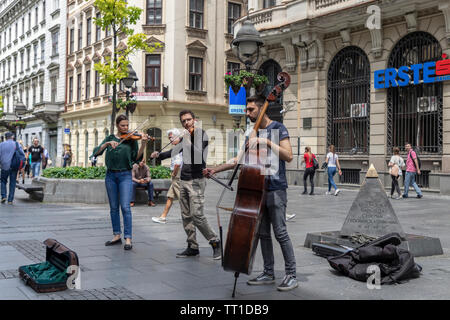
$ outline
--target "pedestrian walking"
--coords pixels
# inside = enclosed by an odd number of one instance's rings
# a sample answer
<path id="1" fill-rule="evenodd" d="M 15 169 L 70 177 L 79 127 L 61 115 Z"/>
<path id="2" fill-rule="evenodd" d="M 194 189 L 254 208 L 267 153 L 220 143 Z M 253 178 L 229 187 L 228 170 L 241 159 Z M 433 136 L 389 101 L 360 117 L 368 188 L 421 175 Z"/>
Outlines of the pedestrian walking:
<path id="1" fill-rule="evenodd" d="M 45 170 L 47 166 L 49 163 L 49 154 L 47 148 L 43 148 L 43 152 L 42 165 L 42 170 Z"/>
<path id="2" fill-rule="evenodd" d="M 302 164 L 303 162 L 307 165 L 306 166 L 303 178 L 304 190 L 305 191 L 301 194 L 307 194 L 307 181 L 308 175 L 310 180 L 311 190 L 310 195 L 314 195 L 314 177 L 315 173 L 314 160 L 315 158 L 317 162 L 316 156 L 311 152 L 311 148 L 309 147 L 305 147 L 304 159 L 302 160 Z"/>
<path id="3" fill-rule="evenodd" d="M 29 146 L 27 146 L 29 145 L 25 146 L 23 150 L 26 158 L 25 168 L 24 171 L 27 176 L 27 178 L 30 178 L 31 160 L 30 156 L 32 155 L 28 152 Z"/>
<path id="4" fill-rule="evenodd" d="M 13 203 L 15 191 L 17 174 L 20 167 L 16 163 L 21 159 L 13 159 L 17 152 L 24 162 L 25 160 L 25 155 L 23 152 L 23 150 L 18 143 L 14 141 L 14 134 L 8 131 L 5 135 L 5 141 L 0 144 L 0 155 L 1 177 L 1 202 L 2 204 L 8 201 L 8 204 L 12 205 Z M 7 198 L 7 188 L 8 178 L 9 180 L 9 193 Z"/>
<path id="5" fill-rule="evenodd" d="M 68 144 L 64 144 L 63 159 L 63 167 L 70 166 L 72 159 L 72 155 L 71 146 Z"/>
<path id="6" fill-rule="evenodd" d="M 22 184 L 26 183 L 25 182 L 25 171 L 26 163 L 24 163 L 24 164 L 20 170 L 18 172 L 17 176 L 16 183 L 19 183 L 20 179 L 21 176 L 22 178 Z M 21 140 L 18 142 L 20 147 L 24 153 L 25 159 L 27 154 L 26 149 L 23 144 L 23 141 Z M 26 160 L 25 162 L 27 162 Z"/>
<path id="7" fill-rule="evenodd" d="M 400 151 L 398 147 L 394 147 L 396 148 L 393 148 L 393 156 L 392 156 L 388 165 L 390 167 L 389 172 L 391 176 L 392 181 L 391 190 L 391 198 L 393 198 L 393 195 L 396 190 L 399 196 L 394 199 L 401 199 L 402 194 L 400 189 L 398 180 L 402 175 L 402 169 L 405 165 L 403 158 L 399 155 Z"/>
<path id="8" fill-rule="evenodd" d="M 406 170 L 403 198 L 408 198 L 409 186 L 412 185 L 416 192 L 419 199 L 423 197 L 422 192 L 416 182 L 416 174 L 420 175 L 421 173 L 418 162 L 416 152 L 412 149 L 411 145 L 408 141 L 405 145 L 406 153 L 407 151 Z"/>
<path id="9" fill-rule="evenodd" d="M 325 162 L 327 163 L 328 183 L 328 192 L 326 192 L 326 196 L 331 194 L 331 188 L 334 187 L 335 191 L 334 195 L 336 196 L 338 195 L 340 191 L 337 187 L 334 181 L 334 176 L 338 170 L 339 175 L 342 175 L 342 173 L 340 165 L 338 156 L 335 151 L 335 146 L 330 144 L 329 149 L 329 153 L 327 154 Z"/>
<path id="10" fill-rule="evenodd" d="M 170 210 L 175 199 L 180 199 L 180 178 L 182 163 L 182 153 L 179 153 L 171 158 L 171 164 L 170 168 L 172 172 L 171 177 L 172 180 L 171 185 L 167 193 L 167 199 L 165 207 L 162 213 L 159 217 L 152 217 L 152 222 L 164 224 L 167 222 L 167 216 Z M 167 131 L 168 136 L 169 140 L 173 146 L 177 145 L 180 141 L 180 137 L 179 139 L 180 131 L 176 128 Z"/>
<path id="11" fill-rule="evenodd" d="M 31 168 L 32 176 L 33 178 L 39 176 L 40 172 L 41 162 L 44 157 L 43 152 L 44 152 L 44 148 L 43 147 L 39 145 L 39 139 L 35 138 L 33 140 L 33 144 L 28 150 L 31 155 Z"/>
<path id="12" fill-rule="evenodd" d="M 121 237 L 120 208 L 122 212 L 124 228 L 124 236 L 126 243 L 123 249 L 128 250 L 132 250 L 132 215 L 130 206 L 132 191 L 132 168 L 133 164 L 139 162 L 142 157 L 144 150 L 148 140 L 148 135 L 144 134 L 142 136 L 140 149 L 136 140 L 130 140 L 122 141 L 120 136 L 128 133 L 129 127 L 129 122 L 127 117 L 123 114 L 118 116 L 115 121 L 118 133 L 110 135 L 104 139 L 100 145 L 93 150 L 93 156 L 100 156 L 106 149 L 106 156 L 105 160 L 107 169 L 105 183 L 109 201 L 110 209 L 110 214 L 113 231 L 113 240 L 105 242 L 105 246 L 109 246 L 122 243 Z"/>
<path id="13" fill-rule="evenodd" d="M 153 200 L 153 184 L 151 181 L 150 171 L 148 166 L 145 164 L 145 160 L 143 160 L 138 163 L 133 165 L 132 174 L 132 196 L 130 204 L 132 208 L 135 204 L 135 196 L 137 187 L 146 187 L 148 194 L 148 206 L 156 206 Z"/>

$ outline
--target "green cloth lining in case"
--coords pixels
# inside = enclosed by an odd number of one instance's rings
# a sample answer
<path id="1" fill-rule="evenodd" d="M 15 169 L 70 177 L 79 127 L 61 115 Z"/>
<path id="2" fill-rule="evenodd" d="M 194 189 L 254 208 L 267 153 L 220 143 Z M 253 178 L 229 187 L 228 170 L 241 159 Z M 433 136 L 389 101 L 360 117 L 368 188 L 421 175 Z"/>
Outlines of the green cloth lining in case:
<path id="1" fill-rule="evenodd" d="M 39 284 L 49 284 L 63 282 L 67 281 L 67 275 L 66 270 L 62 271 L 47 261 L 37 264 L 29 265 L 23 267 L 24 271 Z"/>

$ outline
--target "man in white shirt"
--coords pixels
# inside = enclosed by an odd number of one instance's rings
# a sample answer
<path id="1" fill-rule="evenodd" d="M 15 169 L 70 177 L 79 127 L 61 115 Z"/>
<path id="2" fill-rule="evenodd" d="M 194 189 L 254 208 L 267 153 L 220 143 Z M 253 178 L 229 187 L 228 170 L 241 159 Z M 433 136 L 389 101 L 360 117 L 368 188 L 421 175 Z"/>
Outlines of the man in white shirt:
<path id="1" fill-rule="evenodd" d="M 181 168 L 183 160 L 182 153 L 180 153 L 171 158 L 171 164 L 170 168 L 172 171 L 172 183 L 168 191 L 167 196 L 167 200 L 166 205 L 163 212 L 160 217 L 152 217 L 152 222 L 164 224 L 167 222 L 167 218 L 166 218 L 175 198 L 179 199 L 180 195 L 180 176 Z M 167 131 L 168 137 L 172 145 L 177 145 L 180 141 L 179 137 L 181 132 L 176 128 Z"/>

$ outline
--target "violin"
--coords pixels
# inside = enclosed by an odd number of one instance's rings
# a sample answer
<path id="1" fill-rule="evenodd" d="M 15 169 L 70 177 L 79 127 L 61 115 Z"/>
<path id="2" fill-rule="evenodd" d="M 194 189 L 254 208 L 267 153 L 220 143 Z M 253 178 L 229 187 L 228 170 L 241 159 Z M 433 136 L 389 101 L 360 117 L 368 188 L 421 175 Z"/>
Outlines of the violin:
<path id="1" fill-rule="evenodd" d="M 119 138 L 123 141 L 134 141 L 141 140 L 143 136 L 143 134 L 139 133 L 136 131 L 127 131 L 126 133 L 122 133 Z M 155 141 L 156 139 L 155 137 L 149 136 L 148 135 L 149 140 Z"/>

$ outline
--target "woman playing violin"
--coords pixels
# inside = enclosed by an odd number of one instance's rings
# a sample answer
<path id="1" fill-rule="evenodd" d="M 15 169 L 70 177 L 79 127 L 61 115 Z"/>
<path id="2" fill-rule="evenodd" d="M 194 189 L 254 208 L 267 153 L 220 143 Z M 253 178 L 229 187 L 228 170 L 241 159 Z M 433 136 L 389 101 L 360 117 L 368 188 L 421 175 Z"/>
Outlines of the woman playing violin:
<path id="1" fill-rule="evenodd" d="M 123 249 L 128 250 L 132 249 L 132 217 L 130 205 L 132 190 L 132 167 L 134 163 L 138 163 L 142 157 L 145 146 L 149 138 L 146 134 L 139 135 L 142 141 L 139 149 L 137 139 L 131 138 L 128 129 L 129 123 L 128 118 L 124 115 L 119 115 L 116 119 L 117 134 L 112 134 L 105 138 L 99 146 L 94 149 L 93 156 L 100 156 L 106 149 L 106 163 L 107 171 L 105 181 L 110 207 L 110 213 L 113 230 L 113 239 L 104 244 L 108 246 L 122 243 L 120 222 L 119 205 L 120 204 L 123 216 L 125 245 Z M 127 138 L 125 140 L 120 138 Z"/>

